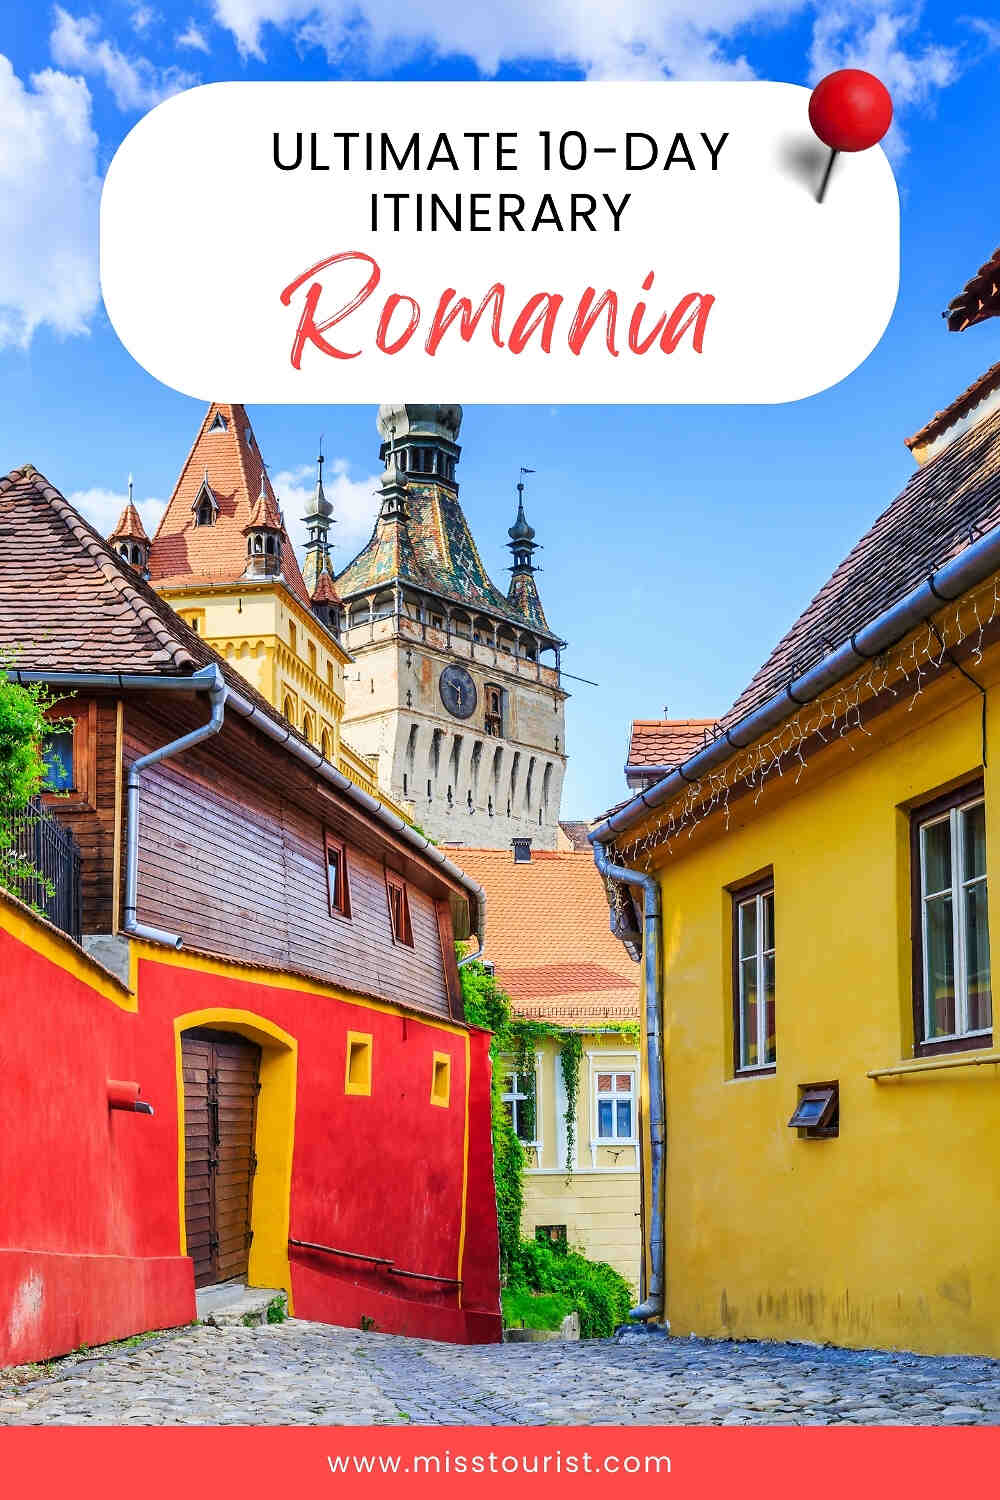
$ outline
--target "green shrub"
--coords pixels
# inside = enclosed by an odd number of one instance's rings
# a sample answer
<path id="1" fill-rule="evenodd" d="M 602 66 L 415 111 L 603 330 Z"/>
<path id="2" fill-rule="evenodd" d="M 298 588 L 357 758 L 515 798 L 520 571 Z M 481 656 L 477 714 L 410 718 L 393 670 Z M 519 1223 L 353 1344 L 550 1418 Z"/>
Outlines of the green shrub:
<path id="1" fill-rule="evenodd" d="M 533 1293 L 523 1289 L 506 1288 L 502 1294 L 503 1319 L 505 1327 L 520 1327 L 550 1330 L 557 1330 L 567 1316 L 575 1310 L 571 1301 L 562 1293 Z"/>
<path id="2" fill-rule="evenodd" d="M 564 1295 L 579 1315 L 582 1338 L 609 1338 L 619 1326 L 626 1322 L 632 1299 L 632 1290 L 625 1278 L 607 1263 L 591 1261 L 576 1251 L 561 1252 L 537 1240 L 522 1240 L 517 1259 L 508 1270 L 508 1288 L 513 1291 L 556 1292 Z"/>
<path id="3" fill-rule="evenodd" d="M 40 911 L 34 892 L 52 893 L 52 885 L 19 852 L 18 845 L 20 832 L 37 819 L 29 805 L 42 789 L 46 773 L 43 755 L 44 734 L 54 726 L 44 716 L 54 700 L 42 684 L 19 685 L 7 678 L 11 660 L 0 651 L 0 887 Z"/>

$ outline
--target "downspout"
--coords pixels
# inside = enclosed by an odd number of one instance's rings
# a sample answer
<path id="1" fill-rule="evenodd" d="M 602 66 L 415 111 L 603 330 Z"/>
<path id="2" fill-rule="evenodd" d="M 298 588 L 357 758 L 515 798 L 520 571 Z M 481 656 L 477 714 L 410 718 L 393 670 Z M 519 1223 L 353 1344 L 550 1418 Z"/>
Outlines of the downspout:
<path id="1" fill-rule="evenodd" d="M 665 1317 L 664 1253 L 665 1243 L 665 1165 L 666 1133 L 662 1033 L 662 909 L 660 888 L 656 877 L 610 863 L 605 846 L 595 840 L 592 845 L 596 867 L 603 878 L 641 888 L 643 893 L 645 1008 L 649 1102 L 650 1170 L 649 1275 L 645 1299 L 628 1314 L 634 1321 L 645 1322 L 658 1317 L 668 1332 L 669 1324 Z"/>
<path id="2" fill-rule="evenodd" d="M 218 667 L 212 667 L 209 676 L 202 677 L 202 691 L 207 684 L 211 706 L 210 718 L 204 725 L 134 761 L 128 769 L 126 800 L 127 818 L 125 900 L 123 931 L 130 936 L 163 944 L 179 949 L 183 946 L 181 936 L 138 922 L 137 915 L 139 838 L 139 792 L 142 773 L 151 766 L 173 757 L 218 733 L 223 725 L 228 690 Z"/>

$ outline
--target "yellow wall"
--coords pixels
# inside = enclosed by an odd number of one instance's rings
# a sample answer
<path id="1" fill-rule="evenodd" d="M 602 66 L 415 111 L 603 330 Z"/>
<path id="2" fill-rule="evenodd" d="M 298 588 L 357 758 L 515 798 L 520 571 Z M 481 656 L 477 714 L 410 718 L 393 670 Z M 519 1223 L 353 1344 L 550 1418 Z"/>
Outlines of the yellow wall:
<path id="1" fill-rule="evenodd" d="M 791 776 L 770 782 L 755 810 L 752 795 L 735 802 L 728 833 L 718 813 L 658 860 L 664 901 L 664 1013 L 668 1142 L 666 1219 L 668 1316 L 676 1334 L 833 1341 L 837 1344 L 1000 1355 L 1000 1155 L 1000 1076 L 993 1066 L 929 1072 L 875 1083 L 866 1072 L 912 1058 L 908 804 L 977 772 L 981 762 L 980 696 L 954 673 L 908 707 L 908 698 L 872 724 L 873 738 L 858 734 L 811 758 L 797 789 Z M 732 1052 L 731 903 L 726 887 L 773 865 L 775 891 L 777 1068 L 775 1075 L 734 1079 Z M 990 924 L 996 964 L 1000 894 L 1000 711 L 990 703 L 986 789 Z M 837 1079 L 840 1087 L 840 1136 L 809 1141 L 787 1126 L 800 1084 Z M 1000 674 L 988 658 L 972 670 L 992 684 Z"/>
<path id="2" fill-rule="evenodd" d="M 532 1238 L 537 1225 L 566 1224 L 568 1246 L 581 1249 L 588 1257 L 609 1262 L 637 1287 L 641 1249 L 638 1151 L 634 1145 L 592 1146 L 597 1129 L 594 1107 L 593 1077 L 597 1070 L 628 1070 L 637 1075 L 632 1117 L 638 1121 L 638 1044 L 612 1034 L 585 1034 L 577 1108 L 575 1167 L 571 1174 L 566 1173 L 565 1096 L 561 1079 L 558 1043 L 545 1038 L 536 1051 L 537 1147 L 526 1147 L 522 1232 Z"/>
<path id="3" fill-rule="evenodd" d="M 170 604 L 275 707 L 282 711 L 286 697 L 291 697 L 294 709 L 292 721 L 301 731 L 308 715 L 312 728 L 312 740 L 319 748 L 324 730 L 329 734 L 333 756 L 339 755 L 339 729 L 344 707 L 344 664 L 350 657 L 314 616 L 280 585 L 270 581 L 245 582 L 242 586 L 162 591 Z M 312 670 L 310 645 L 315 649 L 316 667 Z"/>

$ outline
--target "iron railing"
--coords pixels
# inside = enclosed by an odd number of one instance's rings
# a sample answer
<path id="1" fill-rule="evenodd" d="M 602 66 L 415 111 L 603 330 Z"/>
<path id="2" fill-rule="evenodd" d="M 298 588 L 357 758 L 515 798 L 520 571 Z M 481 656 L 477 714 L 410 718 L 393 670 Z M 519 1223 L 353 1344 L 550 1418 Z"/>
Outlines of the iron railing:
<path id="1" fill-rule="evenodd" d="M 25 903 L 43 911 L 48 920 L 79 943 L 81 939 L 81 853 L 74 835 L 45 810 L 38 799 L 34 799 L 22 815 L 18 816 L 14 839 L 14 851 L 34 872 L 35 877 L 20 881 L 16 893 Z"/>

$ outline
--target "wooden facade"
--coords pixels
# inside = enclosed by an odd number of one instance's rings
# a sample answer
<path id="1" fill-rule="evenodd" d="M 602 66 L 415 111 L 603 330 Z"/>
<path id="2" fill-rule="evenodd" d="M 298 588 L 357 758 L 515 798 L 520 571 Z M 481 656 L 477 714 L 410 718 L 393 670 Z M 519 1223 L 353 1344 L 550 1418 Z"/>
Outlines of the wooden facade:
<path id="1" fill-rule="evenodd" d="M 141 783 L 139 851 L 139 920 L 178 933 L 188 947 L 267 967 L 309 974 L 362 993 L 390 998 L 429 1014 L 461 1019 L 451 903 L 455 888 L 413 852 L 229 710 L 221 733 L 192 750 L 147 769 Z M 51 811 L 74 832 L 84 852 L 83 932 L 106 933 L 121 929 L 124 876 L 124 777 L 131 762 L 205 721 L 206 701 L 173 694 L 75 699 L 55 713 L 70 712 L 79 722 L 73 754 L 83 795 L 50 798 Z M 349 916 L 330 909 L 326 852 L 331 837 L 343 844 L 350 894 Z M 387 877 L 405 880 L 413 942 L 396 941 L 392 930 Z"/>

